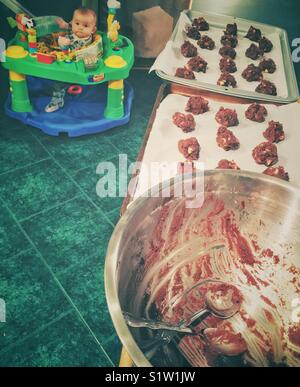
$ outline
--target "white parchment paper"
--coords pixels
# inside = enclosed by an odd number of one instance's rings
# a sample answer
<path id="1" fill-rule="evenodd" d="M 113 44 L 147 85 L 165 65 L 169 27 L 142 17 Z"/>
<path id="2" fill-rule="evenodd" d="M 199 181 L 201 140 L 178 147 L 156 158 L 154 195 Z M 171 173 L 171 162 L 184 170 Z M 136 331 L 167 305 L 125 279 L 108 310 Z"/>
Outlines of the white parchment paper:
<path id="1" fill-rule="evenodd" d="M 262 134 L 267 129 L 269 121 L 274 120 L 282 123 L 286 134 L 286 140 L 277 145 L 279 157 L 279 161 L 275 166 L 283 166 L 289 174 L 291 182 L 300 186 L 300 170 L 299 166 L 300 158 L 300 104 L 295 103 L 278 107 L 270 104 L 265 105 L 268 111 L 265 123 L 257 123 L 246 119 L 245 112 L 249 105 L 222 103 L 208 99 L 210 108 L 209 112 L 202 115 L 195 115 L 196 127 L 195 131 L 186 134 L 179 128 L 173 124 L 172 117 L 176 112 L 185 112 L 188 97 L 170 93 L 162 102 L 158 108 L 155 121 L 146 146 L 140 176 L 144 176 L 143 171 L 146 167 L 149 171 L 151 163 L 156 162 L 175 165 L 179 162 L 184 161 L 184 156 L 178 151 L 178 141 L 192 137 L 197 137 L 201 147 L 200 162 L 203 162 L 206 170 L 215 169 L 218 163 L 222 159 L 234 160 L 242 170 L 262 173 L 266 169 L 265 165 L 257 165 L 252 156 L 252 151 L 258 144 L 267 141 Z M 241 144 L 240 149 L 233 151 L 226 151 L 219 147 L 216 142 L 217 131 L 220 125 L 215 121 L 215 116 L 221 106 L 237 110 L 240 125 L 236 127 L 228 128 L 237 136 Z M 139 196 L 145 192 L 152 186 L 160 183 L 160 179 L 154 180 L 140 179 L 135 197 Z M 178 172 L 175 169 L 172 178 Z"/>
<path id="2" fill-rule="evenodd" d="M 210 26 L 210 31 L 202 31 L 202 35 L 207 35 L 213 39 L 216 44 L 216 48 L 211 51 L 200 48 L 195 40 L 187 38 L 185 31 L 186 25 L 191 25 L 191 21 L 185 13 L 181 13 L 178 23 L 178 32 L 175 37 L 174 41 L 169 41 L 163 51 L 157 58 L 150 71 L 159 70 L 170 76 L 174 76 L 177 68 L 185 66 L 189 59 L 182 56 L 180 49 L 185 40 L 189 40 L 194 45 L 198 48 L 198 54 L 208 62 L 208 68 L 206 73 L 194 73 L 196 77 L 195 83 L 199 82 L 217 86 L 217 81 L 221 73 L 219 66 L 220 59 L 219 50 L 222 46 L 220 42 L 221 38 L 226 27 L 220 28 Z M 262 35 L 271 40 L 274 46 L 272 51 L 264 56 L 267 59 L 272 58 L 278 67 L 274 74 L 270 74 L 264 73 L 264 79 L 271 81 L 276 85 L 278 97 L 288 98 L 288 91 L 282 52 L 280 38 L 277 32 L 271 33 L 262 29 Z M 249 91 L 254 92 L 260 82 L 248 82 L 241 75 L 243 71 L 249 64 L 253 63 L 257 66 L 261 60 L 254 61 L 244 55 L 246 51 L 253 42 L 244 37 L 246 32 L 238 32 L 238 38 L 239 42 L 236 48 L 237 56 L 235 60 L 238 70 L 237 72 L 233 74 L 237 81 L 237 90 L 242 94 Z M 232 23 L 236 20 L 232 19 Z M 209 18 L 206 18 L 209 23 Z"/>

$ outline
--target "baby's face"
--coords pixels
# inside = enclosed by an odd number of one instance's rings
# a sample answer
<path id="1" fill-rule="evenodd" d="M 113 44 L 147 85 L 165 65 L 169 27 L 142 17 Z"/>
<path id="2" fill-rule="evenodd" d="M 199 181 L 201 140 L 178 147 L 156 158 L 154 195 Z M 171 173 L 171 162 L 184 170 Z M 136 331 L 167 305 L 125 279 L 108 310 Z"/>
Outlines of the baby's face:
<path id="1" fill-rule="evenodd" d="M 95 18 L 93 14 L 88 14 L 84 15 L 79 12 L 75 12 L 72 21 L 72 31 L 78 38 L 82 39 L 90 37 L 92 34 L 96 32 L 96 23 Z"/>

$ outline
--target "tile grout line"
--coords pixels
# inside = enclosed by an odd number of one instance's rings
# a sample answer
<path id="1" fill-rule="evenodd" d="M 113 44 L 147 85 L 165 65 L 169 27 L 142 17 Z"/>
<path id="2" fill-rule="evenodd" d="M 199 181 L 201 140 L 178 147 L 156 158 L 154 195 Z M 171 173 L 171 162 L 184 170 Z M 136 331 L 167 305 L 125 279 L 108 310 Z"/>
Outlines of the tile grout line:
<path id="1" fill-rule="evenodd" d="M 28 164 L 24 166 L 16 168 L 0 173 L 0 177 L 10 173 L 16 172 L 29 167 L 33 167 L 37 165 L 42 162 L 50 160 L 50 157 L 49 157 L 42 159 L 33 163 Z"/>
<path id="2" fill-rule="evenodd" d="M 121 342 L 121 341 L 116 332 L 113 334 L 105 340 L 103 341 L 103 345 L 106 345 L 113 341 L 115 338 L 118 338 L 119 341 Z"/>
<path id="3" fill-rule="evenodd" d="M 81 168 L 75 171 L 74 170 L 74 175 L 85 170 L 89 169 L 90 167 L 91 166 L 87 166 L 82 168 Z M 112 157 L 107 158 L 107 160 L 105 160 L 105 162 L 109 162 L 113 160 L 116 156 L 112 156 Z M 98 162 L 101 163 L 101 162 L 102 161 Z"/>
<path id="4" fill-rule="evenodd" d="M 69 199 L 58 204 L 54 206 L 48 207 L 45 209 L 26 217 L 19 220 L 18 218 L 18 222 L 22 223 L 32 219 L 33 218 L 39 215 L 41 215 L 46 213 L 49 211 L 57 209 L 61 206 L 63 206 L 83 196 L 81 195 L 83 194 L 77 194 L 77 195 Z"/>
<path id="5" fill-rule="evenodd" d="M 118 154 L 122 154 L 119 148 L 108 138 L 106 138 L 106 142 L 107 140 L 110 144 L 111 145 L 120 153 Z"/>
<path id="6" fill-rule="evenodd" d="M 51 158 L 59 167 L 65 174 L 73 183 L 86 198 L 97 210 L 99 210 L 107 222 L 114 228 L 115 226 L 105 214 L 102 210 L 89 196 L 74 179 L 60 164 L 45 146 L 39 139 L 35 137 L 36 139 L 39 143 L 49 155 Z"/>
<path id="7" fill-rule="evenodd" d="M 55 274 L 31 239 L 22 226 L 18 221 L 12 211 L 8 207 L 0 195 L 0 199 L 3 203 L 22 233 L 36 252 L 39 258 L 48 270 L 51 275 L 53 279 L 64 295 L 65 297 L 74 309 L 78 317 L 91 335 L 96 343 L 101 349 L 108 360 L 114 367 L 114 364 L 102 346 L 100 342 L 93 331 L 85 320 L 81 313 L 58 279 Z"/>
<path id="8" fill-rule="evenodd" d="M 37 334 L 42 332 L 46 329 L 50 327 L 72 313 L 74 313 L 73 308 L 69 307 L 71 308 L 67 311 L 62 313 L 58 316 L 50 321 L 50 322 L 43 325 L 43 327 L 37 329 L 33 332 L 25 337 L 18 340 L 12 343 L 11 343 L 0 351 L 0 355 L 2 355 L 6 353 L 10 350 L 25 342 L 27 340 L 33 337 Z"/>
<path id="9" fill-rule="evenodd" d="M 23 254 L 25 254 L 30 251 L 31 251 L 32 248 L 31 247 L 26 249 L 25 249 L 11 256 L 7 257 L 4 258 L 9 258 L 11 260 L 17 258 Z"/>
<path id="10" fill-rule="evenodd" d="M 63 269 L 57 272 L 57 275 L 61 276 L 67 274 L 68 274 L 68 272 L 74 269 L 75 269 L 81 265 L 81 262 L 78 262 L 73 264 L 69 266 L 67 267 L 69 268 Z M 93 259 L 94 258 L 99 258 L 99 254 L 97 254 L 89 256 L 89 258 Z"/>

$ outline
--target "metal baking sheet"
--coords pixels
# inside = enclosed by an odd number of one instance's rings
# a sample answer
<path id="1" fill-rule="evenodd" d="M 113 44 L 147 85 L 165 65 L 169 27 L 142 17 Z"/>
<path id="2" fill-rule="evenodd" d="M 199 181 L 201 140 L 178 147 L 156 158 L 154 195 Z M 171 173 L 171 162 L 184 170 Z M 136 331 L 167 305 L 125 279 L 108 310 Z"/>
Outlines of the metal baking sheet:
<path id="1" fill-rule="evenodd" d="M 187 39 L 182 28 L 182 19 L 179 20 L 174 30 L 171 40 L 156 61 L 152 68 L 162 78 L 168 81 L 215 92 L 228 95 L 265 101 L 276 103 L 290 103 L 299 100 L 299 91 L 290 49 L 287 32 L 280 28 L 252 21 L 239 18 L 211 13 L 188 10 L 182 13 L 183 17 L 188 18 L 191 22 L 195 17 L 203 16 L 210 24 L 210 31 L 203 32 L 209 36 L 219 34 L 216 44 L 216 48 L 210 52 L 208 50 L 198 49 L 199 54 L 205 59 L 209 57 L 208 63 L 210 72 L 214 71 L 215 78 L 214 82 L 205 80 L 205 74 L 197 75 L 198 79 L 194 80 L 188 80 L 175 77 L 174 66 L 181 67 L 183 58 L 187 63 L 187 59 L 177 52 L 184 39 Z M 236 49 L 238 54 L 236 61 L 238 68 L 238 73 L 233 74 L 241 85 L 235 89 L 216 85 L 216 80 L 220 74 L 218 67 L 220 56 L 218 51 L 221 46 L 220 39 L 227 24 L 236 22 L 238 26 L 238 30 L 239 38 L 244 37 L 251 25 L 261 29 L 263 35 L 272 39 L 274 47 L 271 53 L 265 54 L 265 58 L 273 58 L 278 66 L 277 71 L 273 74 L 268 74 L 263 77 L 271 81 L 275 79 L 280 92 L 279 96 L 271 96 L 258 93 L 254 91 L 259 82 L 248 82 L 242 79 L 240 74 L 248 64 L 257 62 L 245 57 L 245 48 L 249 47 L 252 42 L 247 39 L 239 39 L 239 44 Z M 168 61 L 171 71 L 162 71 L 157 65 L 162 57 L 160 57 L 165 54 L 165 62 Z M 177 49 L 173 58 L 168 58 L 168 54 L 165 50 L 169 50 L 171 45 Z M 195 41 L 188 39 L 189 40 L 195 44 Z M 214 60 L 211 60 L 213 54 Z M 177 58 L 174 62 L 174 57 Z"/>
<path id="2" fill-rule="evenodd" d="M 139 197 L 152 186 L 157 184 L 161 181 L 149 182 L 143 178 L 143 168 L 150 170 L 150 164 L 154 162 L 168 165 L 184 161 L 184 157 L 178 150 L 178 140 L 196 137 L 202 149 L 199 161 L 204 163 L 205 170 L 215 169 L 221 159 L 235 160 L 242 170 L 262 173 L 267 167 L 257 164 L 252 157 L 252 149 L 257 145 L 267 140 L 263 136 L 263 132 L 267 127 L 270 120 L 279 121 L 283 124 L 287 139 L 277 145 L 279 157 L 279 161 L 275 166 L 284 166 L 290 176 L 291 183 L 300 186 L 300 171 L 298 167 L 298 150 L 300 143 L 300 133 L 298 129 L 298 123 L 300 119 L 300 103 L 280 106 L 268 103 L 264 103 L 268 111 L 268 115 L 264 123 L 257 123 L 247 120 L 244 114 L 247 108 L 253 101 L 229 96 L 218 95 L 212 92 L 196 90 L 182 85 L 171 84 L 162 86 L 159 92 L 141 151 L 138 160 L 143 162 L 143 166 L 139 172 L 138 183 L 134 198 Z M 239 139 L 242 145 L 239 150 L 227 152 L 217 146 L 216 136 L 219 125 L 215 120 L 215 115 L 220 106 L 236 109 L 240 123 L 237 127 L 230 128 Z M 172 123 L 172 117 L 175 112 L 183 112 L 188 98 L 193 95 L 201 95 L 210 101 L 210 111 L 202 115 L 195 116 L 196 124 L 196 130 L 190 133 L 184 133 Z"/>

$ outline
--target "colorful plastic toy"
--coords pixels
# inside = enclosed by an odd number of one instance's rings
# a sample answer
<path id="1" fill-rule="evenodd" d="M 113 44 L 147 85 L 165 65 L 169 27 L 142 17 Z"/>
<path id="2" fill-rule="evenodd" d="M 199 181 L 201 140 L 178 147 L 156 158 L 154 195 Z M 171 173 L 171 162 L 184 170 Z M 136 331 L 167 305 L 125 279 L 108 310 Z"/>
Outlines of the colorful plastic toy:
<path id="1" fill-rule="evenodd" d="M 77 85 L 73 85 L 69 87 L 68 90 L 67 90 L 70 95 L 79 95 L 83 92 L 83 88 L 81 86 Z"/>
<path id="2" fill-rule="evenodd" d="M 120 2 L 113 0 L 109 0 L 108 29 L 106 33 L 97 32 L 93 42 L 90 46 L 77 51 L 61 50 L 57 42 L 58 38 L 65 33 L 56 25 L 56 16 L 40 17 L 32 17 L 23 13 L 16 15 L 16 23 L 18 31 L 15 37 L 8 45 L 5 55 L 5 60 L 2 64 L 9 72 L 11 92 L 6 104 L 6 111 L 9 116 L 16 118 L 27 124 L 34 126 L 51 135 L 57 135 L 65 131 L 70 137 L 93 133 L 101 132 L 128 122 L 133 98 L 133 90 L 129 84 L 125 85 L 124 80 L 128 77 L 134 61 L 134 48 L 132 42 L 126 37 L 119 35 L 119 23 L 114 21 L 117 10 L 120 6 Z M 64 108 L 54 113 L 47 113 L 43 111 L 50 98 L 45 95 L 45 88 L 51 87 L 51 81 L 59 81 L 73 85 L 81 85 L 82 92 L 70 101 L 66 101 Z M 5 5 L 10 1 L 6 0 Z"/>

